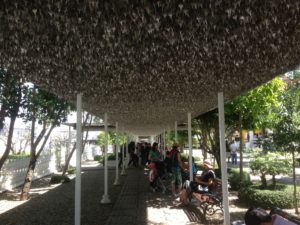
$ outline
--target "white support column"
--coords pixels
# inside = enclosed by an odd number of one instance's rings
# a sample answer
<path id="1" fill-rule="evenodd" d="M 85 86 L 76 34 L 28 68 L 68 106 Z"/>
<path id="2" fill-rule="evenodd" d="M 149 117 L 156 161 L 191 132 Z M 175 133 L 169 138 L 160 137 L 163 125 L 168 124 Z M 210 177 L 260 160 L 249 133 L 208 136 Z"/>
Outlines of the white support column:
<path id="1" fill-rule="evenodd" d="M 120 148 L 119 143 L 119 136 L 118 131 L 119 133 L 118 128 L 118 122 L 116 122 L 116 162 L 115 160 L 116 166 L 116 175 L 114 183 L 114 185 L 120 185 L 119 176 L 119 169 L 118 165 L 119 159 L 118 157 Z"/>
<path id="2" fill-rule="evenodd" d="M 175 141 L 177 144 L 178 138 L 177 130 L 178 124 L 177 126 L 177 121 L 175 121 Z"/>
<path id="3" fill-rule="evenodd" d="M 104 116 L 105 135 L 105 143 L 104 160 L 105 163 L 104 168 L 104 195 L 102 197 L 101 203 L 104 204 L 110 203 L 111 202 L 109 198 L 108 191 L 108 171 L 107 160 L 108 142 L 108 132 L 107 117 L 107 113 L 105 113 Z"/>
<path id="4" fill-rule="evenodd" d="M 78 94 L 77 95 L 77 113 L 76 134 L 76 171 L 75 190 L 75 225 L 80 225 L 81 223 L 81 162 L 82 142 L 82 93 Z"/>
<path id="5" fill-rule="evenodd" d="M 153 135 L 150 137 L 150 141 L 151 145 L 154 143 L 155 137 Z"/>
<path id="6" fill-rule="evenodd" d="M 72 141 L 71 132 L 71 126 L 69 126 L 68 139 L 68 143 L 66 152 L 65 157 L 65 164 L 66 162 L 68 157 L 70 152 L 71 152 L 71 139 Z"/>
<path id="7" fill-rule="evenodd" d="M 230 225 L 229 203 L 228 196 L 228 190 L 227 169 L 226 157 L 225 136 L 225 126 L 224 105 L 224 101 L 223 92 L 219 92 L 218 95 L 218 106 L 219 124 L 220 148 L 221 164 L 222 184 L 223 205 L 224 209 L 224 225 Z"/>
<path id="8" fill-rule="evenodd" d="M 166 157 L 166 131 L 164 128 L 163 139 L 163 150 L 164 160 Z"/>
<path id="9" fill-rule="evenodd" d="M 125 145 L 123 142 L 122 147 L 122 168 L 121 175 L 124 176 L 128 174 L 126 174 L 125 165 L 125 158 L 124 154 L 125 150 Z M 124 128 L 123 126 L 122 131 L 122 138 L 124 142 L 124 135 L 125 137 Z"/>
<path id="10" fill-rule="evenodd" d="M 192 153 L 192 140 L 191 123 L 191 114 L 192 113 L 188 112 L 188 135 L 189 151 L 189 171 L 190 181 L 193 181 L 193 175 L 192 158 L 193 154 Z"/>
<path id="11" fill-rule="evenodd" d="M 128 169 L 128 164 L 130 159 L 130 155 L 128 151 L 129 141 L 129 135 L 130 134 L 126 135 L 126 157 L 125 164 L 125 168 Z"/>

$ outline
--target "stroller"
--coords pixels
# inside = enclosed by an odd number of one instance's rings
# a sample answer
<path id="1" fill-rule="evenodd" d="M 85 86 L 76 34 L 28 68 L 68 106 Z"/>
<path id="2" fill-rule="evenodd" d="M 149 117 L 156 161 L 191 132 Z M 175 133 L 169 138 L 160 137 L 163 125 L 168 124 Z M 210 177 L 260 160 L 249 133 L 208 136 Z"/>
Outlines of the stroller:
<path id="1" fill-rule="evenodd" d="M 163 193 L 165 194 L 167 190 L 167 189 L 163 181 L 168 179 L 168 174 L 164 173 L 164 171 L 163 164 L 151 162 L 151 163 L 148 164 L 148 168 L 150 169 L 149 174 L 149 178 L 150 186 L 153 192 L 155 192 L 159 190 Z M 157 168 L 160 167 L 162 168 Z"/>

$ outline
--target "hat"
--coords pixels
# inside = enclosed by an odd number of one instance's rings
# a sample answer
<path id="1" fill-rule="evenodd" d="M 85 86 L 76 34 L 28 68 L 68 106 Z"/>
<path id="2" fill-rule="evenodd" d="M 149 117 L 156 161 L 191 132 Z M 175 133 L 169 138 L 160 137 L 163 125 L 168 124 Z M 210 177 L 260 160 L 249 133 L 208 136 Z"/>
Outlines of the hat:
<path id="1" fill-rule="evenodd" d="M 205 159 L 203 165 L 207 166 L 209 169 L 212 169 L 213 167 L 210 162 L 210 161 L 206 159 L 206 161 Z"/>

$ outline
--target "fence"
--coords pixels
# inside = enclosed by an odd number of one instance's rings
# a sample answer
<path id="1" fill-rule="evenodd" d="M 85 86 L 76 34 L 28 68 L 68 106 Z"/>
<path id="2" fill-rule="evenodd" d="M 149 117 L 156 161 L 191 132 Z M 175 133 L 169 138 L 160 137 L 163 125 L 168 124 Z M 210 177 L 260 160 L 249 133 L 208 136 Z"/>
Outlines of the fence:
<path id="1" fill-rule="evenodd" d="M 29 163 L 30 158 L 25 158 L 21 159 L 13 159 L 7 160 L 2 169 L 0 172 L 0 193 L 6 190 L 10 190 L 14 188 L 23 184 Z M 53 154 L 49 154 L 45 155 L 41 155 L 38 159 L 37 161 L 33 179 L 37 179 L 43 177 L 52 173 L 56 171 L 56 162 L 55 155 Z"/>

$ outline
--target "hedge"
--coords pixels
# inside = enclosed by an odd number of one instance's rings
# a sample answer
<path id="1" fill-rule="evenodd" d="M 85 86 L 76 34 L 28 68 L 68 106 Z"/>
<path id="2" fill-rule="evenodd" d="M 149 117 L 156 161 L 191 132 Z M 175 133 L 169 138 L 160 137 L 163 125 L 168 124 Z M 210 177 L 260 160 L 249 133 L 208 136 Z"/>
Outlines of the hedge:
<path id="1" fill-rule="evenodd" d="M 261 189 L 257 186 L 252 185 L 247 187 L 248 186 L 241 187 L 241 188 L 238 193 L 239 200 L 244 203 L 245 203 L 249 206 L 253 206 L 260 207 L 265 209 L 269 209 L 273 207 L 286 208 L 293 208 L 293 192 L 287 188 L 283 188 L 282 190 L 271 190 Z M 298 202 L 299 200 L 299 195 L 298 197 Z"/>
<path id="2" fill-rule="evenodd" d="M 241 181 L 240 176 L 239 169 L 231 169 L 229 173 L 228 179 L 229 181 L 230 186 L 232 190 L 238 190 L 243 186 L 247 186 L 252 185 L 251 179 L 250 178 L 250 174 L 248 172 L 244 171 L 243 172 L 242 180 Z"/>

